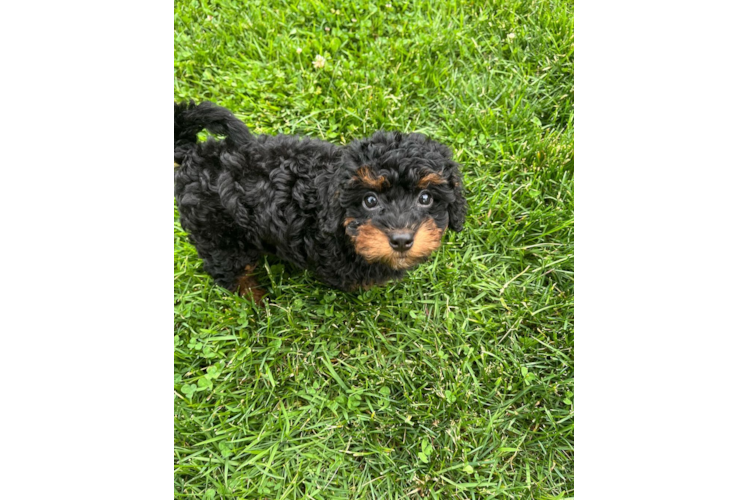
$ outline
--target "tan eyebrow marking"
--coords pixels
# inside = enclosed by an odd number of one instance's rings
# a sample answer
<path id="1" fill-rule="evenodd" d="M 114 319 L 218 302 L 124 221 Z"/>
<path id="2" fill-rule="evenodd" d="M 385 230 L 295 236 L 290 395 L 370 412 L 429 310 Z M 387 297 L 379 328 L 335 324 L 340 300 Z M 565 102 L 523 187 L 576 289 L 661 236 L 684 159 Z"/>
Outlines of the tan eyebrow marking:
<path id="1" fill-rule="evenodd" d="M 430 184 L 445 184 L 446 180 L 438 174 L 434 173 L 430 173 L 425 176 L 419 180 L 416 187 L 422 188 L 426 188 Z"/>
<path id="2" fill-rule="evenodd" d="M 384 187 L 388 187 L 389 183 L 384 176 L 374 177 L 369 166 L 363 166 L 357 170 L 356 175 L 359 180 L 366 186 L 372 189 L 380 190 Z"/>

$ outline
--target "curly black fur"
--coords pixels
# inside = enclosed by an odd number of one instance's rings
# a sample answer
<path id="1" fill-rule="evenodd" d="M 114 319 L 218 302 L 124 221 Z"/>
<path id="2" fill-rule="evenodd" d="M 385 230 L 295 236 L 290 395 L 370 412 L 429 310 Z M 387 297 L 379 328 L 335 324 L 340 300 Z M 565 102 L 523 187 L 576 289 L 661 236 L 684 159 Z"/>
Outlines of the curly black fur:
<path id="1" fill-rule="evenodd" d="M 204 262 L 204 269 L 221 286 L 233 291 L 240 287 L 240 280 L 263 254 L 272 254 L 301 268 L 312 270 L 321 280 L 339 289 L 350 290 L 401 278 L 407 270 L 422 262 L 438 245 L 445 228 L 461 231 L 467 210 L 459 168 L 449 148 L 418 133 L 380 132 L 342 147 L 319 140 L 285 135 L 251 135 L 246 126 L 229 111 L 209 102 L 191 103 L 175 103 L 175 192 L 181 223 Z M 197 133 L 203 129 L 226 138 L 197 143 Z"/>

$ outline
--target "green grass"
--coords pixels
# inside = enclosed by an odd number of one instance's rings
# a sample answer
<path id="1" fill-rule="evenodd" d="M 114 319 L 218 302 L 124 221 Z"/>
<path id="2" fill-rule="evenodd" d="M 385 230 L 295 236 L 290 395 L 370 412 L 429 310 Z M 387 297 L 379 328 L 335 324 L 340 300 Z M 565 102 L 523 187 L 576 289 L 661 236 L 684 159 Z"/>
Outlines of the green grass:
<path id="1" fill-rule="evenodd" d="M 394 499 L 573 498 L 573 7 L 570 1 L 458 2 L 338 2 L 224 1 L 175 2 L 175 99 L 211 100 L 231 109 L 256 132 L 307 134 L 343 144 L 381 128 L 423 132 L 451 146 L 463 167 L 470 209 L 464 232 L 450 233 L 432 259 L 402 281 L 354 295 L 326 288 L 311 275 L 268 259 L 261 280 L 270 298 L 261 308 L 213 286 L 175 217 L 175 438 L 175 498 Z M 318 53 L 327 60 L 320 70 L 312 64 Z"/>

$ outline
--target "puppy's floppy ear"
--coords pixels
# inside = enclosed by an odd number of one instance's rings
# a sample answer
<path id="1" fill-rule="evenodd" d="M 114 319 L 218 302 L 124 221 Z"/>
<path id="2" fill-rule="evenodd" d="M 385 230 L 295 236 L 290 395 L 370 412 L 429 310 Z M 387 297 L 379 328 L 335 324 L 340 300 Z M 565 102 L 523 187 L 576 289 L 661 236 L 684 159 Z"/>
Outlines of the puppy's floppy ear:
<path id="1" fill-rule="evenodd" d="M 345 169 L 341 166 L 334 172 L 322 174 L 317 177 L 318 192 L 320 196 L 319 202 L 318 221 L 318 227 L 324 233 L 333 234 L 343 228 L 344 211 L 341 202 L 341 197 L 343 185 L 345 177 Z"/>
<path id="2" fill-rule="evenodd" d="M 449 179 L 449 186 L 452 188 L 455 200 L 448 205 L 447 210 L 449 218 L 449 228 L 454 231 L 458 232 L 462 231 L 468 207 L 467 202 L 463 194 L 463 180 L 458 168 L 459 168 L 455 163 L 455 167 Z"/>
<path id="3" fill-rule="evenodd" d="M 435 141 L 429 143 L 442 157 L 437 168 L 432 168 L 441 172 L 443 176 L 447 179 L 447 185 L 442 188 L 452 190 L 446 197 L 448 201 L 447 210 L 449 229 L 458 232 L 462 231 L 466 216 L 468 207 L 467 202 L 463 193 L 463 179 L 460 170 L 460 164 L 454 160 L 452 150 L 447 146 Z"/>

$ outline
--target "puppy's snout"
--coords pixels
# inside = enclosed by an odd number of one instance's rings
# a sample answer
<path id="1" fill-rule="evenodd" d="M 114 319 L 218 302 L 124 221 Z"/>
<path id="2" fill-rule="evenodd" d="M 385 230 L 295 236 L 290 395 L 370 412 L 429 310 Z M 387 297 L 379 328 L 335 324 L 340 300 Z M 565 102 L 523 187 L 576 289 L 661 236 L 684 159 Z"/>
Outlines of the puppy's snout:
<path id="1" fill-rule="evenodd" d="M 390 246 L 395 250 L 400 252 L 404 252 L 410 249 L 413 245 L 413 240 L 414 236 L 412 232 L 408 231 L 397 231 L 390 234 Z"/>

